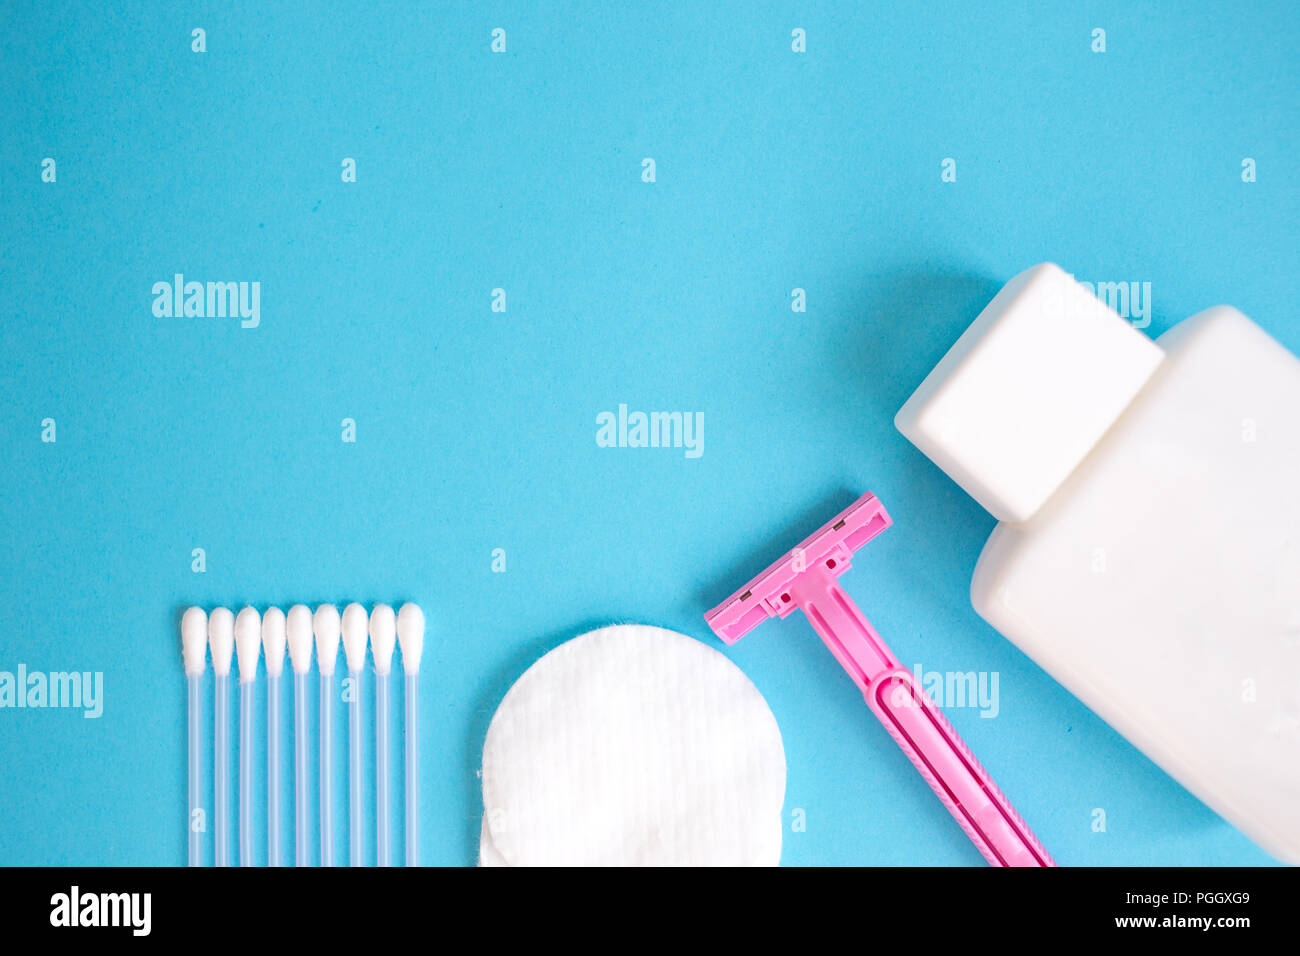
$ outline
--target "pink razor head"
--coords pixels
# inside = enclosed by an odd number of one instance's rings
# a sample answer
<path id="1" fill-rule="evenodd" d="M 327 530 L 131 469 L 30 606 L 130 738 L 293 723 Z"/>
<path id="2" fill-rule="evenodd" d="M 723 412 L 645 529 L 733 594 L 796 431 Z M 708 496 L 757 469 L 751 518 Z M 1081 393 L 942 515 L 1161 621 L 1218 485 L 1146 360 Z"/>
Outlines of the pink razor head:
<path id="1" fill-rule="evenodd" d="M 734 644 L 762 621 L 772 617 L 786 617 L 799 606 L 792 590 L 797 580 L 810 568 L 824 568 L 836 578 L 850 568 L 853 553 L 891 525 L 892 521 L 881 503 L 871 492 L 867 492 L 754 579 L 705 616 L 710 628 L 728 645 Z"/>
<path id="2" fill-rule="evenodd" d="M 839 584 L 839 576 L 850 567 L 853 553 L 893 523 L 879 501 L 868 492 L 735 594 L 704 616 L 711 629 L 727 644 L 733 644 L 768 617 L 787 617 L 796 607 L 804 612 L 813 628 L 864 695 L 867 704 L 984 857 L 994 866 L 1054 866 L 1054 862 L 910 671 L 904 667 Z"/>

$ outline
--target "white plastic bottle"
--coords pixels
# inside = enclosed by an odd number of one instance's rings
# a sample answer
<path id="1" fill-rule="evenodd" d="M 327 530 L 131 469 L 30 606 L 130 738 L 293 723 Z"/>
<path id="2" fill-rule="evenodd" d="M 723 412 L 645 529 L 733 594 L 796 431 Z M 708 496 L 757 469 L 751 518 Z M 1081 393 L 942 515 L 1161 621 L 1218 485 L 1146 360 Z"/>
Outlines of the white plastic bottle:
<path id="1" fill-rule="evenodd" d="M 1219 305 L 1182 322 L 1152 342 L 1055 265 L 1042 264 L 1015 277 L 1001 290 L 897 414 L 896 427 L 1000 520 L 975 567 L 971 596 L 977 612 L 1184 786 L 1277 858 L 1300 864 L 1300 361 L 1236 309 Z"/>

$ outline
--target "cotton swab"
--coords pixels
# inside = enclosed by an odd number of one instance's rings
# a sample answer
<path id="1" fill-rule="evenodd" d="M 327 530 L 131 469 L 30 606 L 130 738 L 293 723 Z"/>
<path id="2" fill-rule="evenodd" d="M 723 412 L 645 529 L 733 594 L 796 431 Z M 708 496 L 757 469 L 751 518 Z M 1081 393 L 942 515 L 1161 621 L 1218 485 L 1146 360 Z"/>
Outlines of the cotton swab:
<path id="1" fill-rule="evenodd" d="M 252 804 L 253 782 L 253 735 L 255 692 L 255 682 L 261 645 L 261 616 L 256 609 L 246 606 L 237 615 L 234 626 L 240 688 L 239 801 L 239 866 L 253 867 L 253 815 Z"/>
<path id="2" fill-rule="evenodd" d="M 199 826 L 203 813 L 201 806 L 201 702 L 202 675 L 205 668 L 207 652 L 207 615 L 200 607 L 189 607 L 182 617 L 181 628 L 184 667 L 187 679 L 188 795 L 188 866 L 195 867 L 202 865 L 202 847 L 201 834 L 207 825 Z"/>
<path id="3" fill-rule="evenodd" d="M 280 705 L 280 679 L 283 669 L 286 647 L 286 632 L 285 617 L 278 607 L 269 607 L 262 617 L 262 639 L 266 660 L 267 682 L 267 736 L 268 796 L 267 831 L 268 865 L 274 867 L 282 866 L 280 798 L 281 790 L 280 750 L 281 732 Z"/>
<path id="4" fill-rule="evenodd" d="M 375 706 L 376 734 L 377 848 L 377 860 L 380 867 L 391 867 L 389 775 L 389 675 L 395 643 L 395 615 L 390 606 L 379 604 L 373 608 L 369 618 L 369 630 L 376 673 L 376 702 Z"/>
<path id="5" fill-rule="evenodd" d="M 309 848 L 307 828 L 308 810 L 308 755 L 307 678 L 311 663 L 312 643 L 312 618 L 310 610 L 305 605 L 293 605 L 287 615 L 287 644 L 294 674 L 295 804 L 295 865 L 301 867 L 309 866 Z"/>
<path id="6" fill-rule="evenodd" d="M 343 610 L 341 625 L 343 645 L 352 689 L 349 704 L 349 804 L 350 866 L 357 867 L 364 865 L 364 848 L 362 828 L 363 806 L 361 689 L 367 639 L 367 613 L 360 603 L 351 603 Z"/>
<path id="7" fill-rule="evenodd" d="M 313 618 L 313 628 L 316 638 L 317 660 L 319 675 L 319 736 L 320 866 L 333 867 L 334 834 L 333 819 L 333 679 L 340 642 L 340 615 L 334 604 L 319 605 Z"/>
<path id="8" fill-rule="evenodd" d="M 408 602 L 403 605 L 398 613 L 396 626 L 401 649 L 401 657 L 405 678 L 404 695 L 405 713 L 404 726 L 405 748 L 405 817 L 406 867 L 418 866 L 418 672 L 423 649 L 425 625 L 424 615 L 418 605 Z"/>
<path id="9" fill-rule="evenodd" d="M 218 607 L 208 617 L 208 635 L 215 677 L 215 778 L 214 823 L 215 845 L 214 862 L 217 867 L 229 866 L 228 808 L 229 786 L 229 680 L 234 644 L 234 620 L 232 612 L 228 608 Z"/>

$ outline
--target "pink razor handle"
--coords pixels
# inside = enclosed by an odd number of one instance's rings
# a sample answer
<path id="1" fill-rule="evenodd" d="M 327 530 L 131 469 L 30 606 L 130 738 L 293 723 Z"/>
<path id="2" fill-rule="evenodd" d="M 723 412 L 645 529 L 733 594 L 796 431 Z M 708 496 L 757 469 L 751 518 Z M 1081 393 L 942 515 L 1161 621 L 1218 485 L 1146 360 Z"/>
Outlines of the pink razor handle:
<path id="1" fill-rule="evenodd" d="M 882 504 L 868 492 L 749 584 L 705 616 L 710 627 L 726 644 L 733 644 L 768 617 L 785 617 L 798 607 L 866 697 L 867 704 L 988 862 L 995 866 L 1056 866 L 1052 859 L 934 703 L 901 664 L 838 583 L 838 577 L 850 567 L 852 554 L 892 523 Z"/>

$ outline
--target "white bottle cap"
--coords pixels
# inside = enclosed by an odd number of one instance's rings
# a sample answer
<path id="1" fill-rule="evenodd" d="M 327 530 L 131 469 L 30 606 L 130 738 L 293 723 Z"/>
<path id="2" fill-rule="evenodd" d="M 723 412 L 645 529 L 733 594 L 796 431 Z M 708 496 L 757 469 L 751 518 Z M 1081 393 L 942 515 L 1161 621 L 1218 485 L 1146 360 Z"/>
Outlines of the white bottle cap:
<path id="1" fill-rule="evenodd" d="M 1004 286 L 902 407 L 895 420 L 896 427 L 1000 521 L 1016 522 L 1028 519 L 1061 485 L 1136 396 L 1165 356 L 1163 351 L 1059 267 L 1046 262 L 1019 274 Z"/>

